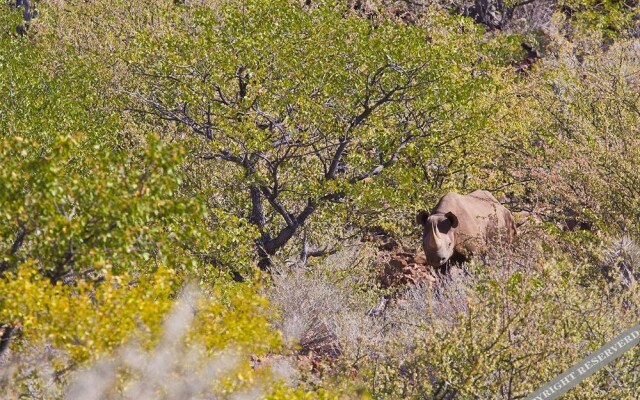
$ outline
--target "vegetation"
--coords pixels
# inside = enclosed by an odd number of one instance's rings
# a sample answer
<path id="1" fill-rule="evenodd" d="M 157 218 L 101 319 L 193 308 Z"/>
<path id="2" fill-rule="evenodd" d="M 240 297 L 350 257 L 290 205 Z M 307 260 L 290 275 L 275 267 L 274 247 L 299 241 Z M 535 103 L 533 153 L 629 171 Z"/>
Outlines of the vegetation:
<path id="1" fill-rule="evenodd" d="M 0 366 L 0 395 L 4 398 L 432 398 L 437 399 L 522 398 L 638 320 L 640 247 L 640 152 L 640 8 L 636 1 L 359 1 L 269 0 L 99 1 L 23 0 L 0 3 Z M 430 208 L 447 191 L 467 192 L 488 189 L 515 214 L 520 229 L 517 243 L 497 249 L 434 282 L 389 287 L 380 283 L 391 251 L 416 253 L 420 234 L 413 223 L 416 211 Z M 568 393 L 567 398 L 634 398 L 640 378 L 639 353 L 636 348 Z"/>

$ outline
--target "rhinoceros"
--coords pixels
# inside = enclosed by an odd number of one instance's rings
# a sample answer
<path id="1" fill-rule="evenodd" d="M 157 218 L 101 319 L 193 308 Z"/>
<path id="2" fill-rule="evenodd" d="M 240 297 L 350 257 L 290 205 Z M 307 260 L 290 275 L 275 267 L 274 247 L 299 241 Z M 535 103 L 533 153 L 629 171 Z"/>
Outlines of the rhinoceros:
<path id="1" fill-rule="evenodd" d="M 484 190 L 477 190 L 466 195 L 451 192 L 443 196 L 434 208 L 430 215 L 423 211 L 419 212 L 417 216 L 417 223 L 423 227 L 423 248 L 425 253 L 427 264 L 433 267 L 443 267 L 448 261 L 455 262 L 464 262 L 481 253 L 497 242 L 512 242 L 516 234 L 516 226 L 510 211 L 506 208 L 490 193 Z"/>

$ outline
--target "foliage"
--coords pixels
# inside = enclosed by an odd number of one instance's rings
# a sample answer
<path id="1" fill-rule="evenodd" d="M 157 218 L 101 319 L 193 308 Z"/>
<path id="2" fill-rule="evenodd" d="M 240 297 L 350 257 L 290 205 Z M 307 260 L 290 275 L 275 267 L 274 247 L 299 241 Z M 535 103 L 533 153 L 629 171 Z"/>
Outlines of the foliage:
<path id="1" fill-rule="evenodd" d="M 589 264 L 573 265 L 576 260 L 562 253 L 560 248 L 545 248 L 544 234 L 535 231 L 527 233 L 520 247 L 504 249 L 480 262 L 467 265 L 465 271 L 451 275 L 439 287 L 419 286 L 409 287 L 383 308 L 375 307 L 370 297 L 356 292 L 354 283 L 365 276 L 361 270 L 350 270 L 351 285 L 333 277 L 341 270 L 342 255 L 310 271 L 294 271 L 276 278 L 274 286 L 270 291 L 274 304 L 281 308 L 284 320 L 281 324 L 283 332 L 300 334 L 304 354 L 333 354 L 334 358 L 317 379 L 301 362 L 302 379 L 313 385 L 336 387 L 366 387 L 374 398 L 422 398 L 445 399 L 489 398 L 512 399 L 526 396 L 625 329 L 635 324 L 638 300 L 635 283 L 624 283 L 623 271 L 613 266 L 610 283 L 591 280 L 585 283 L 585 276 L 591 276 L 593 268 Z M 631 398 L 638 382 L 638 351 L 632 351 L 570 392 L 569 398 L 595 398 L 614 393 L 617 398 Z M 638 268 L 630 257 L 624 265 L 634 271 Z"/>
<path id="2" fill-rule="evenodd" d="M 70 394 L 80 389 L 89 397 L 91 384 L 106 388 L 99 398 L 116 396 L 119 391 L 130 393 L 142 390 L 149 395 L 160 390 L 176 391 L 179 385 L 167 388 L 162 382 L 163 376 L 158 364 L 165 360 L 167 370 L 184 368 L 185 380 L 190 368 L 206 373 L 202 368 L 210 360 L 221 363 L 218 379 L 220 386 L 214 390 L 242 391 L 259 381 L 267 383 L 268 374 L 250 369 L 248 354 L 261 355 L 280 348 L 280 334 L 272 329 L 265 299 L 257 294 L 253 286 L 233 284 L 220 285 L 209 294 L 200 294 L 193 285 L 187 287 L 176 304 L 175 295 L 183 280 L 170 270 L 160 269 L 154 274 L 134 277 L 126 273 L 118 276 L 108 274 L 99 286 L 82 280 L 73 286 L 59 284 L 52 285 L 35 272 L 31 266 L 25 265 L 1 281 L 0 319 L 13 322 L 15 338 L 12 345 L 14 357 L 10 359 L 2 378 L 4 396 L 20 389 L 22 382 L 32 382 L 31 392 L 42 390 L 50 395 L 66 386 L 47 388 L 46 382 L 51 376 L 30 376 L 28 368 L 20 363 L 20 354 L 27 353 L 32 346 L 50 345 L 60 353 L 46 361 L 52 376 L 61 376 L 61 371 L 81 365 L 102 369 L 99 378 L 82 369 L 78 377 L 72 375 L 61 382 L 69 385 Z M 203 380 L 185 384 L 209 392 L 217 381 Z M 228 352 L 228 370 L 224 369 L 225 362 L 219 360 L 221 352 Z M 167 359 L 167 354 L 175 354 L 175 365 Z M 134 389 L 137 378 L 145 387 Z M 288 391 L 275 385 L 276 393 Z M 181 359 L 180 353 L 192 359 Z M 114 367 L 105 369 L 105 363 Z"/>
<path id="3" fill-rule="evenodd" d="M 419 337 L 408 338 L 409 347 L 391 345 L 390 358 L 395 365 L 382 358 L 371 369 L 371 381 L 378 383 L 374 393 L 379 397 L 477 398 L 486 397 L 510 399 L 526 395 L 568 368 L 577 361 L 635 322 L 634 313 L 625 306 L 636 294 L 628 293 L 618 296 L 602 296 L 608 289 L 599 287 L 584 288 L 579 282 L 579 270 L 572 273 L 564 269 L 560 260 L 539 267 L 534 273 L 505 265 L 502 261 L 498 271 L 495 264 L 483 266 L 493 269 L 481 273 L 469 283 L 462 283 L 461 297 L 448 295 L 455 290 L 449 288 L 442 302 L 427 300 L 426 315 L 418 330 L 409 330 L 410 335 L 419 333 Z M 633 366 L 639 354 L 633 351 L 602 373 L 598 374 L 570 393 L 570 398 L 595 398 L 616 393 L 616 397 L 625 398 L 632 394 L 637 381 L 637 372 Z M 453 308 L 457 306 L 463 310 L 442 315 L 441 308 Z M 610 377 L 610 373 L 616 376 L 615 384 Z M 428 299 L 434 294 L 422 293 Z"/>
<path id="4" fill-rule="evenodd" d="M 428 158 L 439 158 L 436 164 L 454 172 L 461 167 L 466 186 L 469 165 L 475 164 L 470 155 L 463 165 L 452 165 L 460 154 L 475 154 L 473 133 L 491 107 L 478 98 L 478 93 L 495 90 L 498 84 L 491 74 L 517 51 L 510 40 L 484 41 L 479 30 L 468 20 L 448 16 L 436 10 L 431 13 L 433 27 L 429 30 L 383 20 L 373 23 L 344 14 L 342 7 L 319 6 L 306 10 L 287 1 L 242 3 L 222 2 L 216 7 L 194 5 L 175 8 L 148 6 L 137 13 L 166 21 L 167 26 L 156 26 L 144 17 L 142 28 L 128 32 L 126 37 L 110 37 L 108 55 L 99 46 L 91 49 L 97 59 L 115 56 L 115 65 L 108 74 L 136 126 L 161 126 L 167 140 L 179 140 L 188 147 L 187 178 L 182 189 L 189 195 L 204 194 L 212 206 L 249 221 L 260 231 L 257 250 L 262 258 L 273 256 L 306 226 L 341 223 L 360 212 L 365 216 L 378 215 L 352 224 L 379 223 L 396 229 L 395 218 L 384 219 L 378 211 L 415 201 L 422 190 L 413 183 L 414 169 L 397 170 L 394 165 L 410 156 L 417 170 Z M 90 9 L 101 14 L 99 21 L 110 21 L 119 14 L 114 4 L 113 9 Z M 442 185 L 443 176 L 435 178 L 433 185 Z M 90 30 L 100 32 L 104 27 L 99 24 Z"/>
<path id="5" fill-rule="evenodd" d="M 98 398 L 237 396 L 277 398 L 517 398 L 525 395 L 637 319 L 639 208 L 638 4 L 628 2 L 578 0 L 494 1 L 351 1 L 235 0 L 63 1 L 39 1 L 38 14 L 25 24 L 24 6 L 3 3 L 0 18 L 0 331 L 1 396 L 51 398 L 94 396 Z M 416 247 L 419 235 L 413 225 L 415 210 L 429 208 L 448 190 L 466 192 L 479 188 L 490 190 L 513 211 L 520 226 L 519 242 L 473 262 L 438 286 L 381 289 L 376 282 L 385 246 L 360 244 L 377 236 Z M 633 351 L 568 394 L 576 398 L 629 397 L 638 382 L 637 351 Z"/>
<path id="6" fill-rule="evenodd" d="M 614 1 L 570 0 L 559 2 L 561 8 L 568 17 L 571 24 L 577 29 L 582 32 L 599 32 L 609 38 L 621 36 L 625 37 L 634 32 L 637 27 L 636 23 L 638 15 L 640 15 L 640 9 L 637 2 L 631 1 Z"/>
<path id="7" fill-rule="evenodd" d="M 246 271 L 253 233 L 243 222 L 216 209 L 207 208 L 199 197 L 181 198 L 177 195 L 184 175 L 181 169 L 185 154 L 181 145 L 162 143 L 152 131 L 132 149 L 132 137 L 124 130 L 122 119 L 101 106 L 101 100 L 86 65 L 70 60 L 70 68 L 55 73 L 37 67 L 40 53 L 23 42 L 2 37 L 3 44 L 10 50 L 2 58 L 1 84 L 10 96 L 0 106 L 1 146 L 0 197 L 2 226 L 0 230 L 0 272 L 11 270 L 26 260 L 37 260 L 32 266 L 50 278 L 52 282 L 109 268 L 135 270 L 152 269 L 167 263 L 181 269 L 198 269 L 201 277 L 208 279 L 231 268 Z"/>
<path id="8" fill-rule="evenodd" d="M 138 327 L 152 330 L 157 333 L 159 325 L 171 304 L 171 296 L 176 290 L 173 276 L 166 271 L 159 271 L 155 280 L 143 280 L 137 283 L 127 274 L 116 277 L 108 276 L 96 291 L 90 282 L 80 281 L 77 285 L 71 286 L 58 284 L 52 285 L 41 277 L 29 265 L 25 265 L 15 273 L 2 280 L 2 320 L 11 321 L 22 331 L 21 336 L 22 343 L 42 343 L 46 341 L 68 353 L 72 361 L 77 362 L 100 356 L 120 343 Z"/>
<path id="9" fill-rule="evenodd" d="M 531 106 L 539 110 L 528 116 L 531 126 L 540 129 L 533 137 L 537 137 L 537 155 L 529 158 L 530 178 L 540 183 L 538 195 L 549 199 L 548 203 L 558 211 L 597 226 L 602 231 L 616 236 L 625 231 L 637 236 L 638 206 L 637 152 L 639 133 L 637 129 L 640 115 L 638 111 L 638 41 L 621 41 L 606 52 L 587 45 L 579 57 L 564 51 L 547 71 L 542 72 L 546 85 L 534 89 Z"/>

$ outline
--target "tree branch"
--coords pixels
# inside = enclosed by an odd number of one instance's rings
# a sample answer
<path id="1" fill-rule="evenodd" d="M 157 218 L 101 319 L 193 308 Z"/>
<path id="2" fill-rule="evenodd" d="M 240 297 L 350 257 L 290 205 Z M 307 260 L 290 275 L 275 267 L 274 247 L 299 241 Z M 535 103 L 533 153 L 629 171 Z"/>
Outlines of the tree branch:
<path id="1" fill-rule="evenodd" d="M 351 184 L 355 183 L 363 180 L 369 177 L 378 175 L 382 172 L 384 168 L 388 168 L 394 164 L 401 151 L 408 145 L 415 136 L 409 135 L 404 139 L 403 139 L 396 149 L 392 153 L 387 160 L 376 166 L 371 170 L 367 172 L 362 173 L 355 177 L 349 180 Z"/>
<path id="2" fill-rule="evenodd" d="M 231 154 L 228 150 L 224 150 L 219 153 L 202 155 L 195 155 L 199 158 L 205 160 L 211 160 L 220 159 L 232 162 L 242 166 L 246 168 L 245 158 Z"/>
<path id="3" fill-rule="evenodd" d="M 264 248 L 267 253 L 271 255 L 275 254 L 277 250 L 284 246 L 296 232 L 299 227 L 303 226 L 307 219 L 316 209 L 317 205 L 315 201 L 309 199 L 305 208 L 292 220 L 292 224 L 281 230 L 276 237 L 263 243 Z"/>
<path id="4" fill-rule="evenodd" d="M 335 178 L 336 173 L 338 166 L 347 147 L 351 140 L 350 138 L 345 137 L 340 139 L 338 147 L 333 157 L 329 167 L 325 175 L 325 179 L 330 180 Z"/>
<path id="5" fill-rule="evenodd" d="M 15 328 L 13 326 L 6 324 L 5 323 L 3 327 L 4 329 L 2 335 L 0 338 L 0 356 L 2 356 L 8 348 L 8 346 Z"/>
<path id="6" fill-rule="evenodd" d="M 287 226 L 291 226 L 295 225 L 295 221 L 293 220 L 293 216 L 289 212 L 285 210 L 284 206 L 277 200 L 277 196 L 275 196 L 267 186 L 262 185 L 260 188 L 261 191 L 270 204 L 284 219 L 287 225 Z"/>
<path id="7" fill-rule="evenodd" d="M 258 227 L 262 233 L 266 224 L 263 210 L 260 189 L 254 185 L 250 187 L 250 196 L 252 205 L 251 214 L 249 218 L 249 222 Z"/>
<path id="8" fill-rule="evenodd" d="M 7 254 L 7 256 L 11 257 L 15 255 L 19 250 L 21 248 L 28 233 L 27 230 L 22 222 L 18 222 L 18 230 L 16 236 L 12 245 Z M 8 270 L 10 266 L 9 260 L 3 260 L 0 264 L 0 274 L 1 274 Z"/>

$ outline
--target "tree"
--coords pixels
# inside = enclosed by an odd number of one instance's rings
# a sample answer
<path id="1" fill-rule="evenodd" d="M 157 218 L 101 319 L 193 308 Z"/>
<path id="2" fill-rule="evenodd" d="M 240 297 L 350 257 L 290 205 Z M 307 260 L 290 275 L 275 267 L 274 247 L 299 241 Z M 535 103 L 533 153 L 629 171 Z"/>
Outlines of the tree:
<path id="1" fill-rule="evenodd" d="M 53 283 L 84 277 L 100 278 L 107 271 L 147 271 L 169 263 L 177 269 L 199 270 L 203 279 L 212 279 L 221 273 L 250 269 L 250 246 L 253 233 L 243 222 L 215 209 L 207 208 L 199 198 L 178 199 L 176 194 L 184 177 L 180 167 L 186 153 L 180 145 L 163 143 L 151 133 L 131 148 L 132 135 L 125 131 L 123 120 L 102 105 L 91 66 L 73 57 L 61 58 L 64 68 L 54 72 L 48 70 L 51 53 L 45 40 L 35 43 L 3 35 L 0 39 L 3 67 L 0 72 L 0 90 L 8 95 L 0 105 L 0 205 L 0 275 L 5 275 L 27 260 Z"/>
<path id="2" fill-rule="evenodd" d="M 481 90 L 491 90 L 491 79 L 481 70 L 489 68 L 489 62 L 477 57 L 481 43 L 472 25 L 462 20 L 460 32 L 432 38 L 424 28 L 402 25 L 383 20 L 374 23 L 344 14 L 340 7 L 318 6 L 307 11 L 286 1 L 268 3 L 250 1 L 240 4 L 226 3 L 217 11 L 204 7 L 189 10 L 194 16 L 185 22 L 184 17 L 173 17 L 170 31 L 153 30 L 138 36 L 122 55 L 133 77 L 123 91 L 129 96 L 124 106 L 138 117 L 138 123 L 163 124 L 168 139 L 180 138 L 190 148 L 189 184 L 201 192 L 204 187 L 211 204 L 246 219 L 261 233 L 256 245 L 262 267 L 326 207 L 345 208 L 354 192 L 366 190 L 362 182 L 387 173 L 408 149 L 426 155 L 436 151 L 433 145 L 451 133 L 452 115 L 469 106 Z M 455 21 L 436 13 L 438 20 L 455 25 Z"/>

